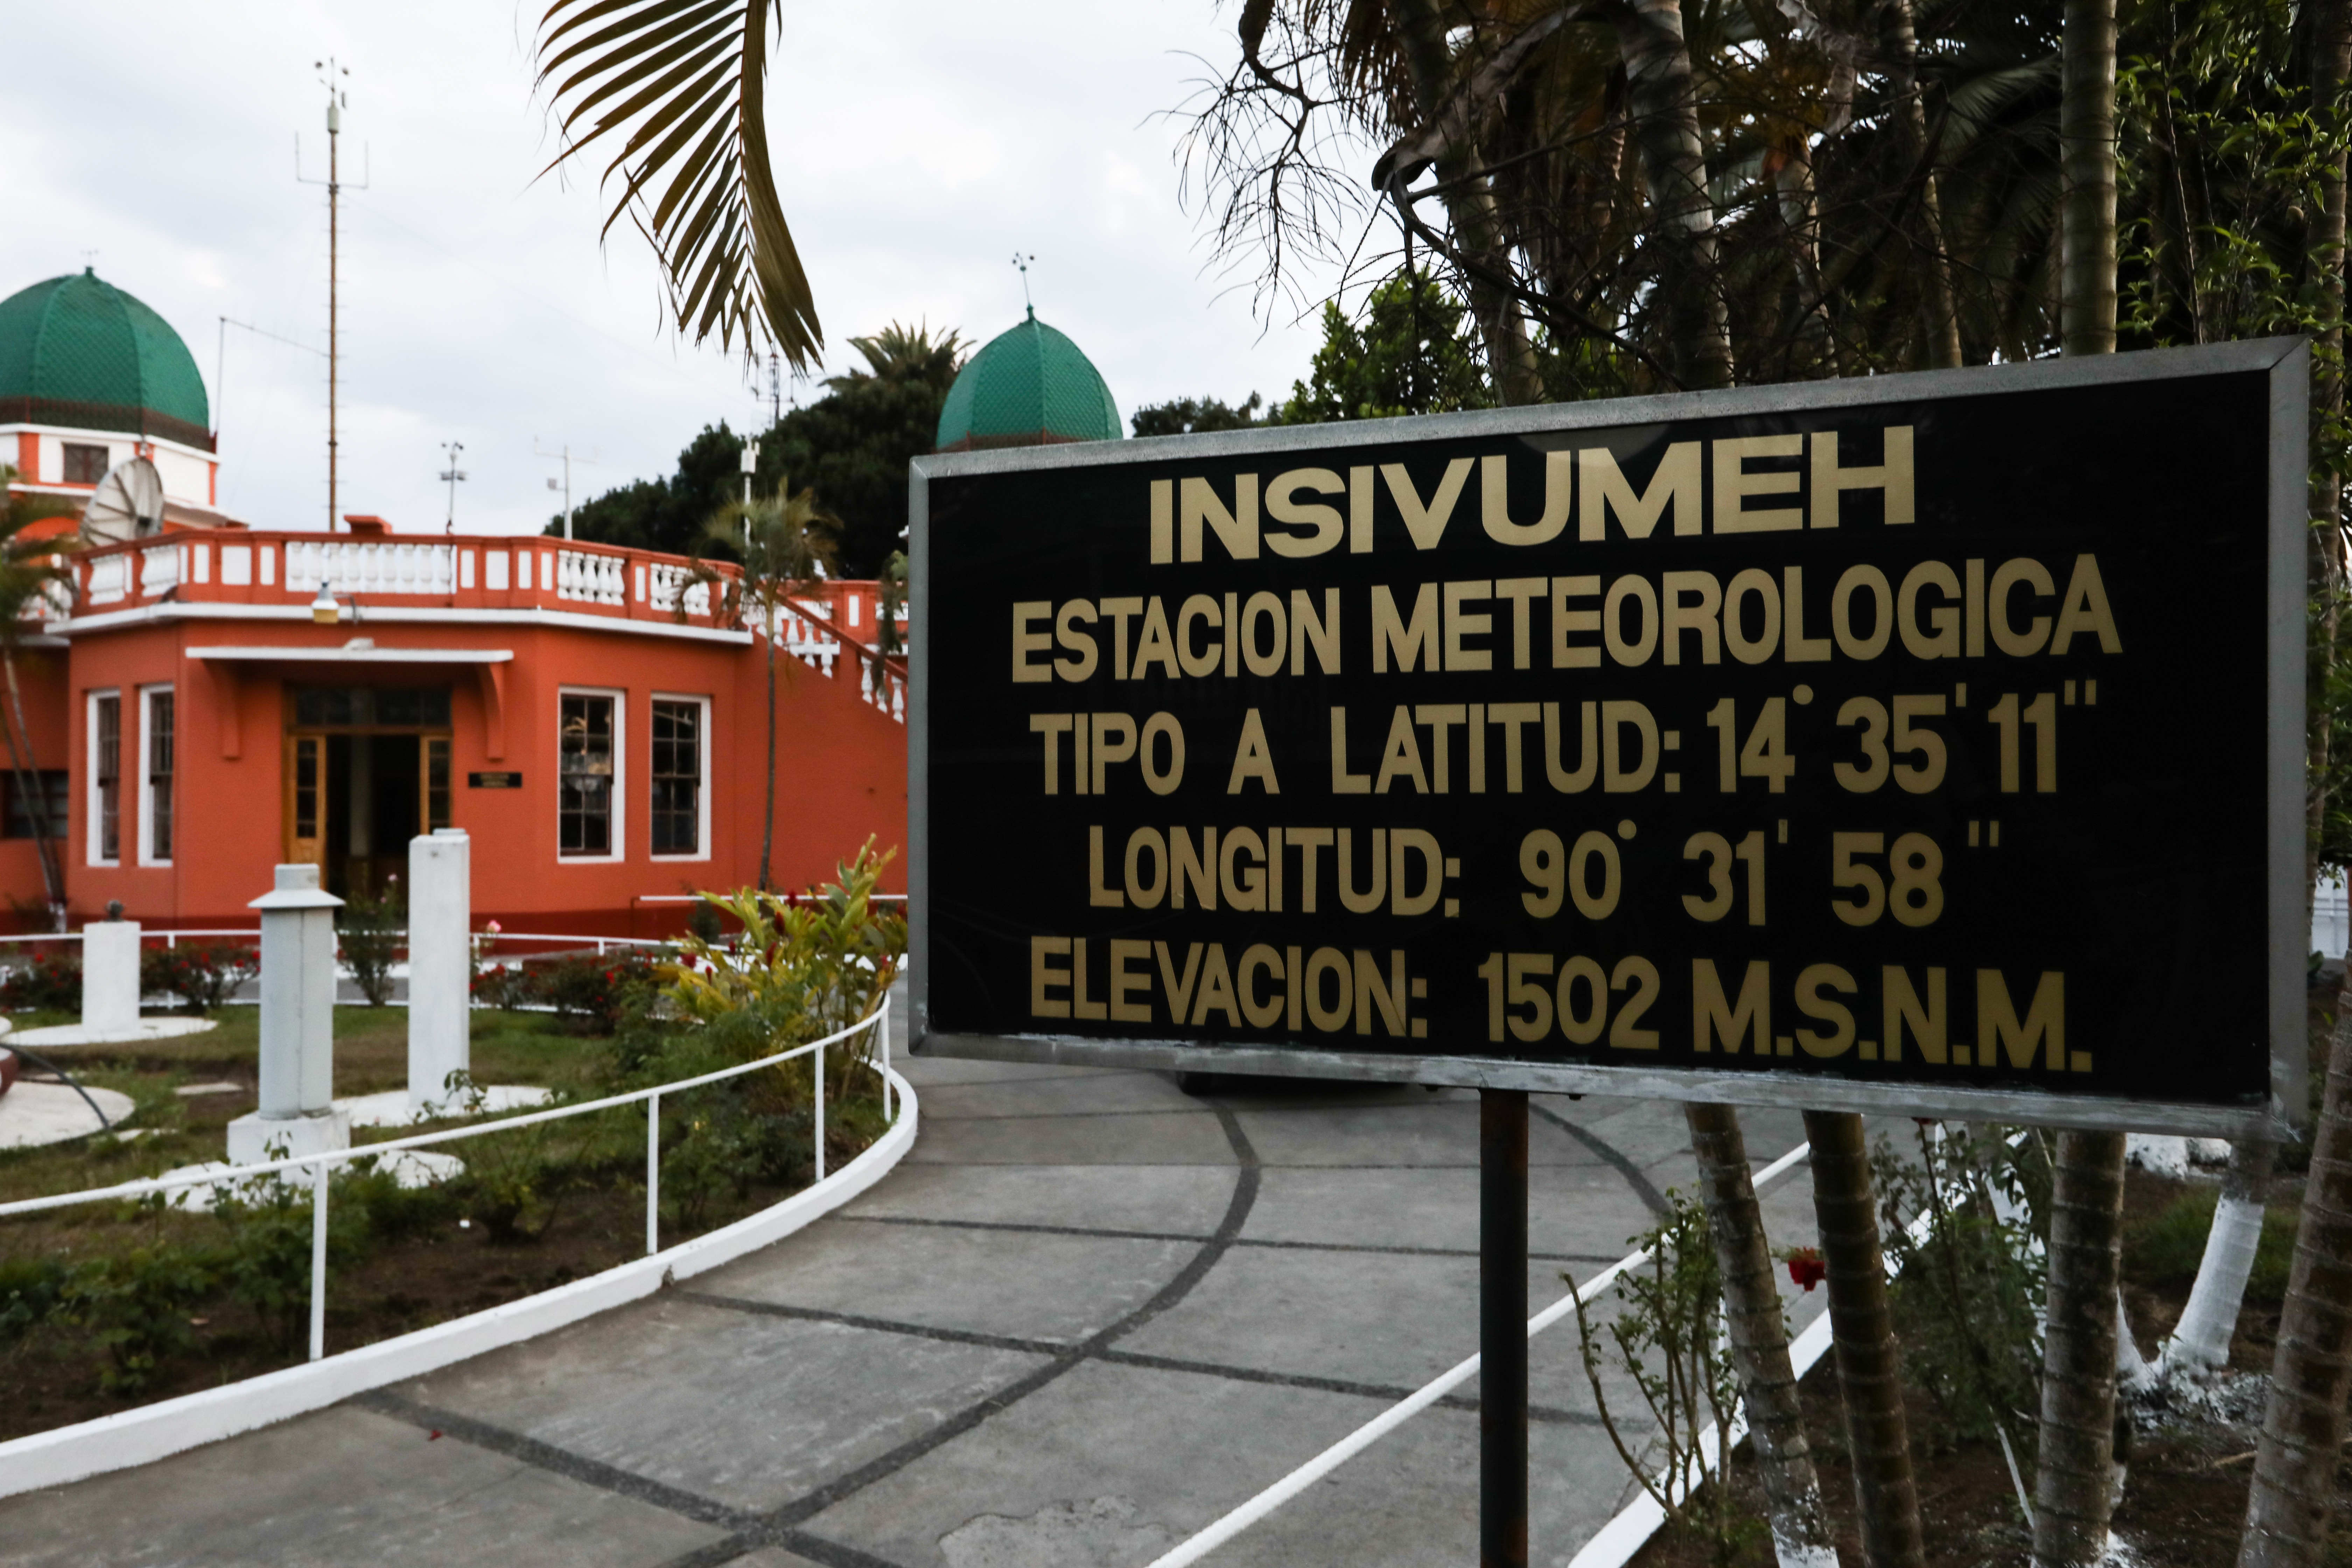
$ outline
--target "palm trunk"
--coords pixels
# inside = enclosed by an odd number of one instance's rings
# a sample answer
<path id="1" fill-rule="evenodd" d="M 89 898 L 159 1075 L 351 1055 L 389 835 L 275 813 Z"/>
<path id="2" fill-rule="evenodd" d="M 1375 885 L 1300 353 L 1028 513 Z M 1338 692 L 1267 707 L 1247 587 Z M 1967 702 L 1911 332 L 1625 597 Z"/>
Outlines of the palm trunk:
<path id="1" fill-rule="evenodd" d="M 1544 401 L 1532 346 L 1517 303 L 1494 282 L 1472 273 L 1465 279 L 1470 304 L 1486 346 L 1490 375 L 1498 400 L 1507 406 Z M 1449 188 L 1444 199 L 1456 237 L 1465 253 L 1497 276 L 1507 275 L 1508 258 L 1502 224 L 1491 187 L 1484 177 L 1469 177 L 1480 161 L 1474 143 L 1448 150 L 1434 164 L 1437 175 Z M 1434 0 L 1394 0 L 1407 72 L 1423 121 L 1433 123 L 1444 109 L 1454 86 L 1454 69 L 1446 40 L 1448 22 Z"/>
<path id="2" fill-rule="evenodd" d="M 1906 153 L 1921 181 L 1919 234 L 1922 264 L 1918 273 L 1925 351 L 1922 363 L 1928 368 L 1958 368 L 1962 363 L 1954 285 L 1944 236 L 1937 181 L 1927 163 L 1927 123 L 1924 104 L 1916 79 L 1916 47 L 1910 0 L 1893 0 L 1890 19 L 1890 41 L 1902 102 L 1897 119 Z M 2111 233 L 2113 204 L 2111 183 L 2109 206 Z"/>
<path id="3" fill-rule="evenodd" d="M 1855 1113 L 1807 1110 L 1803 1117 L 1811 1151 L 1814 1201 L 1826 1274 L 1834 1350 L 1854 1477 L 1865 1568 L 1919 1568 L 1926 1559 L 1904 1404 L 1898 1345 L 1892 1323 L 1875 1199 L 1863 1122 Z"/>
<path id="4" fill-rule="evenodd" d="M 2186 1306 L 2159 1358 L 2159 1373 L 2168 1379 L 2177 1375 L 2198 1376 L 2226 1366 L 2247 1280 L 2257 1253 L 2265 1206 L 2264 1201 L 2274 1161 L 2275 1143 L 2268 1135 L 2253 1135 L 2235 1141 L 2202 1259 Z"/>
<path id="5" fill-rule="evenodd" d="M 2311 713 L 2306 889 L 2317 879 L 2316 852 L 2324 835 L 2332 738 L 2328 689 L 2334 675 L 2346 575 L 2340 475 L 2324 449 L 2314 452 L 2309 504 L 2312 520 L 2308 574 L 2313 590 L 2321 598 L 2320 637 L 2309 708 Z M 2315 340 L 2311 417 L 2314 431 L 2327 428 L 2340 416 L 2345 388 L 2343 312 L 2347 185 L 2346 157 L 2341 148 L 2325 163 L 2321 180 L 2324 195 L 2307 237 L 2306 259 L 2324 325 Z M 2328 0 L 2315 6 L 2311 75 L 2314 105 L 2324 110 L 2339 102 L 2352 68 L 2352 6 L 2344 0 Z"/>
<path id="6" fill-rule="evenodd" d="M 1784 1318 L 1738 1112 L 1729 1106 L 1694 1102 L 1685 1105 L 1722 1283 L 1727 1327 L 1745 1400 L 1749 1436 L 1767 1503 L 1779 1568 L 1836 1568 L 1836 1559 L 1789 1353 Z"/>
<path id="7" fill-rule="evenodd" d="M 2339 994 L 2323 1109 L 2315 1134 L 2287 1295 L 2283 1311 L 2238 1561 L 2239 1568 L 2310 1568 L 2320 1562 L 2327 1543 L 2334 1479 L 2345 1442 L 2347 1388 L 2352 1388 L 2352 986 Z"/>
<path id="8" fill-rule="evenodd" d="M 2036 1568 L 2091 1568 L 2105 1556 L 2113 1492 L 2119 1238 L 2126 1136 L 2119 1132 L 2072 1131 L 2058 1138 L 2052 1226 L 2039 1463 L 2035 1488 L 2032 1562 Z"/>
<path id="9" fill-rule="evenodd" d="M 35 830 L 37 858 L 41 866 L 53 926 L 62 931 L 66 900 L 54 832 L 49 821 L 47 800 L 31 752 L 30 734 L 24 714 L 14 648 L 0 648 L 0 668 L 5 668 L 13 721 L 6 741 L 20 794 L 24 795 Z"/>
<path id="10" fill-rule="evenodd" d="M 1654 211 L 1653 227 L 1665 261 L 1659 287 L 1672 327 L 1670 341 L 1676 374 L 1692 388 L 1731 385 L 1733 370 L 1727 306 L 1720 284 L 1714 214 L 1696 116 L 1691 62 L 1678 0 L 1631 0 L 1619 23 L 1620 49 L 1627 69 L 1630 99 Z"/>
<path id="11" fill-rule="evenodd" d="M 2061 124 L 2062 195 L 2062 282 L 2061 321 L 2063 353 L 2069 356 L 2115 353 L 2117 302 L 2116 130 L 2115 107 L 2116 34 L 2116 0 L 2064 0 Z"/>
<path id="12" fill-rule="evenodd" d="M 2088 1568 L 2105 1556 L 2113 1500 L 2119 1241 L 2125 1140 L 2120 1132 L 2067 1131 L 2058 1141 L 2052 1227 L 2032 1559 L 2035 1568 Z M 2061 323 L 2063 351 L 2068 357 L 2113 353 L 2116 321 L 2116 0 L 2065 0 L 2063 45 Z"/>

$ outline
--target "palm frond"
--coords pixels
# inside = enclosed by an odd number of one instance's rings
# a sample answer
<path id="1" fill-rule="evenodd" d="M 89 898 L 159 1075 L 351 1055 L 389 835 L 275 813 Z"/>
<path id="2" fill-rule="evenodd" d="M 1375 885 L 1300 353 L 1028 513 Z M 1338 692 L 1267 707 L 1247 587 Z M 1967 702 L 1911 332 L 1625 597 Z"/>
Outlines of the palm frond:
<path id="1" fill-rule="evenodd" d="M 776 193 L 763 120 L 769 13 L 781 19 L 781 0 L 552 0 L 541 18 L 537 47 L 539 86 L 549 92 L 564 147 L 549 170 L 598 142 L 618 147 L 599 177 L 611 200 L 605 233 L 625 216 L 651 245 L 664 270 L 669 310 L 680 330 L 698 343 L 711 336 L 753 358 L 766 339 L 798 370 L 810 367 L 824 343 L 812 294 Z"/>

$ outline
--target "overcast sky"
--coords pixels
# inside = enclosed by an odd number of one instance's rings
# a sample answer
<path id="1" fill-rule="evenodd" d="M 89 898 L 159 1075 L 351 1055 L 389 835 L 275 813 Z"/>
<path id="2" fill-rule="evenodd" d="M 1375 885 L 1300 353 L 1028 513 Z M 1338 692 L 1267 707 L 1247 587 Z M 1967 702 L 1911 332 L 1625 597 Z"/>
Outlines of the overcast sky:
<path id="1" fill-rule="evenodd" d="M 324 521 L 324 357 L 232 326 L 220 353 L 222 316 L 317 350 L 326 342 L 324 193 L 294 178 L 324 176 L 323 95 L 311 62 L 331 52 L 350 68 L 345 152 L 342 231 L 342 511 L 382 513 L 402 530 L 440 526 L 447 502 L 441 442 L 464 442 L 457 521 L 469 531 L 536 531 L 556 504 L 533 442 L 597 458 L 573 473 L 577 497 L 671 469 L 677 450 L 706 422 L 765 419 L 735 362 L 667 333 L 644 242 L 624 228 L 602 247 L 593 172 L 536 181 L 551 146 L 530 85 L 527 44 L 539 7 L 499 0 L 404 0 L 400 5 L 85 4 L 17 9 L 5 29 L 14 70 L 0 113 L 0 296 L 85 263 L 159 310 L 189 342 L 216 404 L 226 510 L 259 527 L 318 528 Z M 1247 279 L 1207 274 L 1198 226 L 1180 204 L 1175 123 L 1154 113 L 1183 103 L 1204 66 L 1233 58 L 1232 14 L 1205 0 L 1029 0 L 1009 6 L 902 0 L 843 6 L 790 0 L 770 82 L 771 132 L 785 209 L 813 279 L 832 372 L 861 363 L 845 341 L 895 320 L 955 328 L 982 342 L 1020 319 L 1022 287 L 1007 258 L 1029 251 L 1039 317 L 1069 333 L 1101 369 L 1122 411 L 1180 395 L 1281 396 L 1304 372 L 1319 335 L 1312 321 L 1253 318 Z"/>

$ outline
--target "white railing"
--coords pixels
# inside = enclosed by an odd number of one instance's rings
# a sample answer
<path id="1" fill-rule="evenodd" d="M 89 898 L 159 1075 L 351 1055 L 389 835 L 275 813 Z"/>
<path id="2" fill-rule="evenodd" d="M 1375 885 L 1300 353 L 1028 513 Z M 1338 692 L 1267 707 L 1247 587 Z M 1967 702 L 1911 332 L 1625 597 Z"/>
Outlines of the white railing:
<path id="1" fill-rule="evenodd" d="M 97 557 L 90 562 L 88 590 L 89 600 L 94 605 L 117 603 L 128 596 L 131 589 L 132 563 L 128 552 Z"/>
<path id="2" fill-rule="evenodd" d="M 804 611 L 809 615 L 821 615 L 815 608 L 787 602 L 776 610 L 774 637 L 787 654 L 831 676 L 841 650 L 841 643 L 832 632 L 796 611 Z"/>
<path id="3" fill-rule="evenodd" d="M 824 1180 L 824 1049 L 873 1029 L 880 1058 L 867 1063 L 882 1079 L 886 1126 L 895 1118 L 889 1070 L 888 1020 L 892 1004 L 887 992 L 880 1006 L 869 1016 L 823 1038 L 764 1058 L 646 1089 L 471 1125 L 337 1150 L 243 1165 L 197 1170 L 62 1194 L 0 1203 L 0 1218 L 89 1204 L 142 1198 L 199 1187 L 239 1184 L 299 1169 L 310 1173 L 313 1211 L 309 1356 L 312 1362 L 323 1358 L 327 1264 L 329 1174 L 333 1165 L 469 1139 L 638 1103 L 647 1106 L 646 1254 L 658 1252 L 659 1110 L 662 1096 L 722 1081 L 814 1053 L 814 1140 L 815 1181 Z"/>
<path id="4" fill-rule="evenodd" d="M 315 593 L 323 583 L 333 591 L 403 595 L 448 595 L 455 591 L 455 546 L 444 543 L 317 542 L 295 540 L 286 542 L 287 569 L 286 590 L 290 593 Z"/>
<path id="5" fill-rule="evenodd" d="M 565 549 L 558 552 L 556 593 L 559 598 L 620 606 L 627 601 L 624 557 Z"/>
<path id="6" fill-rule="evenodd" d="M 183 581 L 183 558 L 181 547 L 176 544 L 163 544 L 146 547 L 141 551 L 140 587 L 142 596 L 160 594 L 178 585 Z"/>
<path id="7" fill-rule="evenodd" d="M 690 568 L 655 563 L 649 569 L 651 607 L 657 612 L 673 613 L 677 609 L 682 591 L 686 610 L 690 615 L 707 617 L 710 613 L 710 584 L 707 581 L 694 581 L 695 574 Z"/>

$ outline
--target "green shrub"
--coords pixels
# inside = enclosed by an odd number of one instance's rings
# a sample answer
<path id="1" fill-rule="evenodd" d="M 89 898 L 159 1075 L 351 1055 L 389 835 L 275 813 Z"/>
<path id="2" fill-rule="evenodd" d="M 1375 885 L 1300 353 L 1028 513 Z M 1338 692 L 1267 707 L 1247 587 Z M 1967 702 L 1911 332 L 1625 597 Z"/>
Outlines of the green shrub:
<path id="1" fill-rule="evenodd" d="M 560 1020 L 586 1033 L 612 1035 L 622 1016 L 625 999 L 632 991 L 651 988 L 657 977 L 654 966 L 635 952 L 625 951 L 601 956 L 577 953 L 535 970 L 527 969 L 530 997 L 553 1006 Z"/>
<path id="2" fill-rule="evenodd" d="M 0 1007 L 11 1012 L 43 1010 L 78 1011 L 81 1005 L 81 967 L 78 954 L 58 952 L 36 955 L 27 962 L 11 966 L 0 981 Z"/>
<path id="3" fill-rule="evenodd" d="M 1874 1174 L 1881 1198 L 1884 1248 L 1896 1272 L 1888 1294 L 1907 1370 L 1945 1415 L 1947 1439 L 1990 1439 L 2002 1429 L 2025 1445 L 2034 1426 L 2011 1414 L 2037 1407 L 2041 1377 L 2039 1327 L 2046 1289 L 2047 1255 L 2039 1242 L 2046 1228 L 2050 1173 L 2041 1143 L 2031 1136 L 2012 1144 L 2004 1128 L 1984 1128 L 1975 1136 L 1964 1123 L 1946 1122 L 1939 1136 L 1920 1126 L 1915 1150 L 1901 1152 L 1883 1135 L 1873 1151 Z M 1916 1240 L 1907 1227 L 1924 1215 L 1929 1222 Z"/>
<path id="4" fill-rule="evenodd" d="M 259 973 L 258 948 L 221 942 L 188 942 L 170 947 L 148 949 L 142 953 L 140 982 L 142 993 L 170 993 L 179 995 L 191 1012 L 202 1016 L 224 1005 L 237 987 Z"/>
<path id="5" fill-rule="evenodd" d="M 58 1310 L 106 1357 L 100 1379 L 100 1390 L 112 1395 L 142 1393 L 169 1360 L 194 1346 L 190 1313 L 214 1286 L 214 1268 L 193 1249 L 160 1241 L 78 1263 L 68 1270 L 60 1289 Z"/>
<path id="6" fill-rule="evenodd" d="M 60 1302 L 68 1272 L 58 1258 L 0 1258 L 0 1344 L 14 1342 L 48 1319 Z"/>
<path id="7" fill-rule="evenodd" d="M 352 967 L 355 981 L 371 1007 L 384 1006 L 391 997 L 393 984 L 390 973 L 403 942 L 399 931 L 406 915 L 398 874 L 389 874 L 375 888 L 355 891 L 336 914 L 340 957 Z"/>

